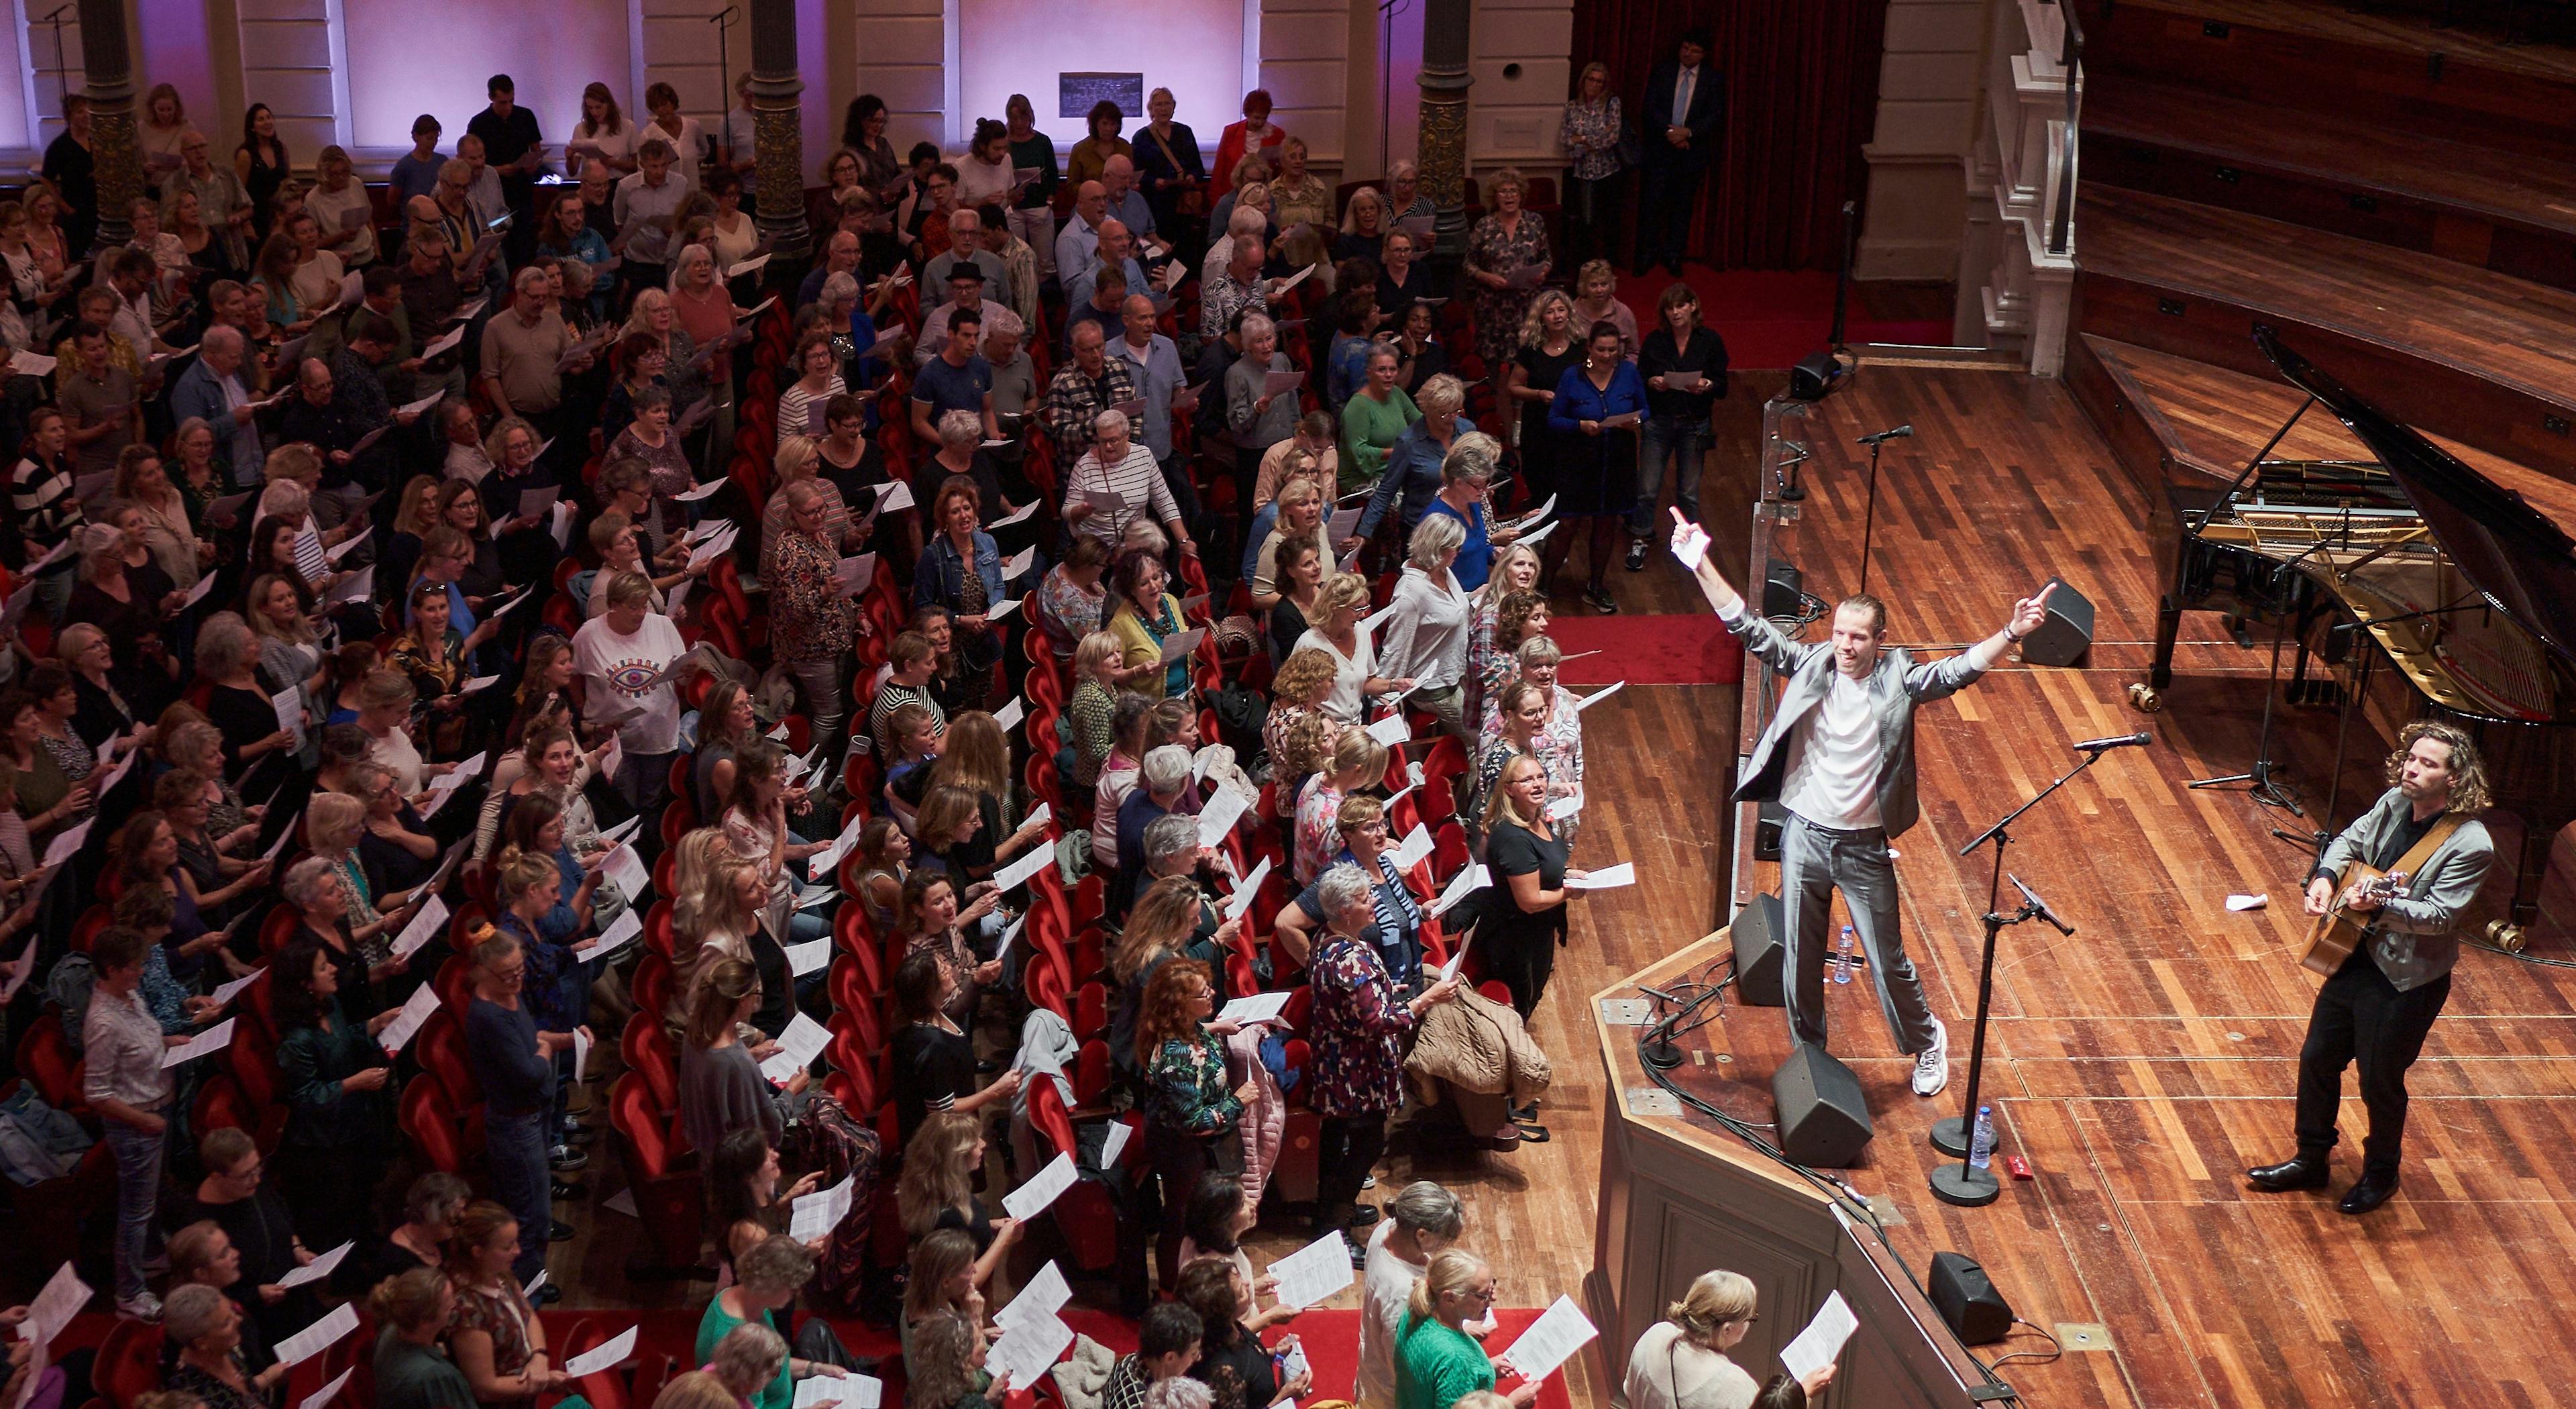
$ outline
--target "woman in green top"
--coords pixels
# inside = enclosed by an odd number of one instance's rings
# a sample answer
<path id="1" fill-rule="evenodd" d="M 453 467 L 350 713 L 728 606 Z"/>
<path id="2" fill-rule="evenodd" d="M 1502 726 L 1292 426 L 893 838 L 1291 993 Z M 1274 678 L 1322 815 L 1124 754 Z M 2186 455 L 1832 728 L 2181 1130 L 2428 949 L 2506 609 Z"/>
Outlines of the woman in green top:
<path id="1" fill-rule="evenodd" d="M 1340 490 L 1346 494 L 1373 483 L 1383 474 L 1389 449 L 1410 424 L 1421 419 L 1421 412 L 1398 383 L 1399 359 L 1393 344 L 1379 343 L 1368 352 L 1366 381 L 1342 410 L 1343 444 L 1339 470 Z"/>
<path id="2" fill-rule="evenodd" d="M 1205 1173 L 1235 1174 L 1241 1169 L 1242 1147 L 1236 1128 L 1254 1084 L 1229 1089 L 1227 1056 L 1220 1038 L 1236 1029 L 1232 1023 L 1207 1026 L 1213 1013 L 1215 989 L 1208 964 L 1178 958 L 1154 970 L 1139 1001 L 1134 1040 L 1137 1063 L 1144 1076 L 1145 1148 L 1162 1191 L 1162 1218 L 1156 1257 L 1161 1287 L 1177 1286 L 1190 1197 Z"/>
<path id="3" fill-rule="evenodd" d="M 282 1139 L 292 1157 L 278 1162 L 303 1235 L 314 1238 L 313 1247 L 333 1248 L 372 1229 L 367 1199 L 381 1177 L 394 1131 L 390 1062 L 374 1038 L 400 1014 L 392 1008 L 352 1023 L 338 1000 L 338 971 L 318 940 L 308 933 L 287 943 L 271 973 L 273 1019 L 279 1034 L 277 1064 L 290 1116 Z"/>
<path id="4" fill-rule="evenodd" d="M 1494 1391 L 1495 1369 L 1479 1343 L 1462 1328 L 1468 1322 L 1482 1319 L 1495 1300 L 1495 1280 L 1488 1263 L 1473 1254 L 1452 1247 L 1435 1255 L 1413 1290 L 1396 1342 L 1396 1409 L 1451 1409 L 1464 1394 Z M 1540 1383 L 1523 1383 L 1505 1398 L 1518 1409 L 1524 1409 L 1536 1399 Z"/>
<path id="5" fill-rule="evenodd" d="M 703 1316 L 693 1351 L 699 1364 L 709 1363 L 719 1342 L 741 1324 L 758 1323 L 777 1329 L 772 1313 L 788 1308 L 816 1270 L 816 1254 L 792 1237 L 777 1233 L 741 1253 L 734 1261 L 737 1282 L 714 1297 Z M 775 1378 L 749 1401 L 752 1409 L 790 1409 L 794 1399 L 792 1380 L 819 1374 L 838 1377 L 847 1373 L 836 1364 L 791 1353 L 781 1362 Z M 829 1328 L 818 1320 L 811 1327 L 829 1335 Z"/>
<path id="6" fill-rule="evenodd" d="M 439 1345 L 452 1318 L 456 1298 L 447 1277 L 438 1268 L 418 1267 L 379 1283 L 369 1298 L 370 1309 L 381 1330 L 373 1353 L 374 1401 L 378 1409 L 478 1409 L 470 1384 Z"/>

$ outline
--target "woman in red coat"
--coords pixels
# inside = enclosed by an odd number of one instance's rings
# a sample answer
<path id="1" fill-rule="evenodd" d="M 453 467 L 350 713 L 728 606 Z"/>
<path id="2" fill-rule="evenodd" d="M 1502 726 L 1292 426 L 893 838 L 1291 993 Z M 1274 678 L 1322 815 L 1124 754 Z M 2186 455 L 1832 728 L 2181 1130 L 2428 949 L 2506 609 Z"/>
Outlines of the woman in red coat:
<path id="1" fill-rule="evenodd" d="M 1267 90 L 1257 88 L 1246 94 L 1242 104 L 1243 120 L 1228 125 L 1224 128 L 1215 163 L 1211 170 L 1211 199 L 1232 189 L 1235 170 L 1247 154 L 1258 153 L 1269 157 L 1274 167 L 1277 163 L 1276 151 L 1286 139 L 1285 130 L 1268 122 L 1274 102 Z"/>

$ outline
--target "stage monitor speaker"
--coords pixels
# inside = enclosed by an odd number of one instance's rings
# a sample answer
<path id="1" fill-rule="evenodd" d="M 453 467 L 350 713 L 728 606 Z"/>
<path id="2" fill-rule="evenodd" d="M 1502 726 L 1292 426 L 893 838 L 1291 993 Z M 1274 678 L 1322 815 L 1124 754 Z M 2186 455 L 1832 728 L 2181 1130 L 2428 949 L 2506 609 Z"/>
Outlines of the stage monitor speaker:
<path id="1" fill-rule="evenodd" d="M 1798 616 L 1803 597 L 1802 574 L 1794 564 L 1785 560 L 1771 559 L 1766 566 L 1766 575 L 1761 600 L 1761 614 L 1771 618 Z"/>
<path id="2" fill-rule="evenodd" d="M 2061 578 L 2050 578 L 2056 590 L 2049 594 L 2043 621 L 2020 643 L 2021 657 L 2027 663 L 2056 667 L 2074 665 L 2086 655 L 2093 636 L 2095 612 L 2089 600 Z"/>
<path id="3" fill-rule="evenodd" d="M 1733 944 L 1735 982 L 1740 1003 L 1750 1006 L 1780 1007 L 1784 1005 L 1783 978 L 1785 955 L 1782 902 L 1776 894 L 1760 893 L 1736 915 L 1729 929 Z"/>
<path id="4" fill-rule="evenodd" d="M 1957 1252 L 1939 1252 L 1933 1259 L 1929 1284 L 1929 1298 L 1948 1326 L 1968 1345 L 1982 1345 L 2004 1340 L 2011 1330 L 2013 1314 L 2008 1303 L 1994 1287 L 1979 1263 Z"/>
<path id="5" fill-rule="evenodd" d="M 1822 1168 L 1843 1168 L 1854 1164 L 1872 1137 L 1873 1129 L 1862 1088 L 1854 1072 L 1817 1045 L 1800 1043 L 1780 1066 L 1773 1081 L 1778 1136 L 1784 1154 L 1795 1163 Z"/>
<path id="6" fill-rule="evenodd" d="M 1763 800 L 1758 807 L 1755 847 L 1755 860 L 1763 862 L 1780 862 L 1782 853 L 1782 839 L 1787 820 L 1786 807 L 1777 799 Z"/>

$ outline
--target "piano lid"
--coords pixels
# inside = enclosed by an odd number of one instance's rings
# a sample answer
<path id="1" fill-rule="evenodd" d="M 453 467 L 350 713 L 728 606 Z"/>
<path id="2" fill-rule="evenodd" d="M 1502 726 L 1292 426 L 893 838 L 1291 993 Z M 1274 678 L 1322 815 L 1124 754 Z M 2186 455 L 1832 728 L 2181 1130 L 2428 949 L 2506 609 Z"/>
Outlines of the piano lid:
<path id="1" fill-rule="evenodd" d="M 2334 413 L 2382 462 L 2461 576 L 2493 606 L 2567 660 L 2576 663 L 2576 544 L 2549 518 L 2402 423 L 2396 422 L 2285 345 L 2268 325 L 2255 326 L 2257 345 L 2284 377 Z"/>

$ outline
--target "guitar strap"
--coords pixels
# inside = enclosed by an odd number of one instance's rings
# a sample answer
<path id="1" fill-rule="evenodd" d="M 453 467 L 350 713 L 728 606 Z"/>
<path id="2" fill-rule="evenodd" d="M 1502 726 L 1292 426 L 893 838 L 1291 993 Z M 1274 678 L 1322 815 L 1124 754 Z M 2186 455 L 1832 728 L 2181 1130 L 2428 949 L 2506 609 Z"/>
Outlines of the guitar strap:
<path id="1" fill-rule="evenodd" d="M 2456 831 L 2464 819 L 2464 814 L 2452 812 L 2443 815 L 2397 861 L 2391 870 L 2413 877 L 2419 874 L 2423 866 Z"/>

